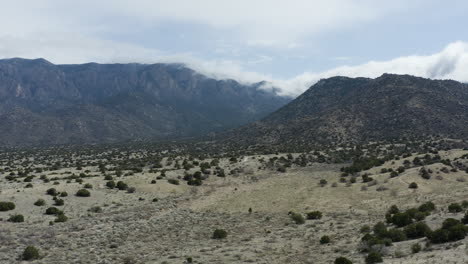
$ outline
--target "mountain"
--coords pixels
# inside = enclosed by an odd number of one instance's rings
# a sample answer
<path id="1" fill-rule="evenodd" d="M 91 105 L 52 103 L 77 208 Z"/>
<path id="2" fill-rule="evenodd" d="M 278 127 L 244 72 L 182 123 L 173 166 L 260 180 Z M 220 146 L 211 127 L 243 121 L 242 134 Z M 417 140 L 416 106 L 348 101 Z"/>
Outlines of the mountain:
<path id="1" fill-rule="evenodd" d="M 317 144 L 350 143 L 369 142 L 375 140 L 386 140 L 401 139 L 408 137 L 441 136 L 462 139 L 468 139 L 468 85 L 449 80 L 432 80 L 406 75 L 385 74 L 375 79 L 363 78 L 334 77 L 321 80 L 296 99 L 260 121 L 232 131 L 224 136 L 232 140 L 252 144 L 312 145 Z"/>
<path id="2" fill-rule="evenodd" d="M 289 102 L 290 98 L 279 96 L 273 91 L 261 90 L 262 83 L 244 85 L 232 80 L 218 80 L 207 77 L 179 64 L 102 64 L 92 63 L 76 65 L 55 65 L 43 59 L 30 60 L 16 58 L 0 60 L 0 144 L 4 146 L 108 142 L 141 139 L 163 139 L 196 136 L 211 132 L 215 132 L 245 124 L 263 117 Z"/>

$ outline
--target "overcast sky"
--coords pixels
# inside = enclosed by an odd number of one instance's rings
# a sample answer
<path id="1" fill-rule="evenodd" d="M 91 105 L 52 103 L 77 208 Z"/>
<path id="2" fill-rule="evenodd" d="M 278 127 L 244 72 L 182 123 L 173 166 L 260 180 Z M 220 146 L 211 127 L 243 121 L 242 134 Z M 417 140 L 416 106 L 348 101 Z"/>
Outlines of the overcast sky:
<path id="1" fill-rule="evenodd" d="M 154 63 L 159 62 L 181 62 L 205 74 L 219 78 L 231 78 L 244 82 L 269 81 L 280 88 L 284 94 L 297 95 L 319 79 L 336 75 L 376 77 L 385 72 L 411 74 L 426 77 L 468 81 L 468 0 L 458 0 L 282 0 L 100 0 L 0 0 L 2 13 L 0 17 L 0 58 L 22 57 L 27 58 L 44 58 L 54 63 L 70 63 L 99 62 L 103 63 L 126 62 Z"/>

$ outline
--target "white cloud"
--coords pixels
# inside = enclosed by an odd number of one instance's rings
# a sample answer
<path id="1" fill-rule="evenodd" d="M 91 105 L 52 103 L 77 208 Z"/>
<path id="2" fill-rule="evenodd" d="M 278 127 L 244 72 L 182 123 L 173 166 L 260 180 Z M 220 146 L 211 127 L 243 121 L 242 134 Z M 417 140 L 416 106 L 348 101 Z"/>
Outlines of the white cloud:
<path id="1" fill-rule="evenodd" d="M 371 61 L 364 64 L 352 66 L 343 66 L 321 72 L 305 72 L 291 79 L 276 79 L 269 75 L 245 71 L 240 62 L 232 61 L 202 61 L 194 59 L 180 58 L 166 58 L 168 62 L 176 60 L 179 61 L 185 61 L 188 66 L 204 74 L 214 78 L 223 79 L 234 79 L 246 83 L 253 83 L 265 80 L 271 84 L 265 88 L 277 87 L 280 88 L 281 94 L 293 96 L 299 95 L 316 82 L 321 79 L 335 76 L 364 77 L 375 78 L 385 73 L 406 74 L 435 79 L 451 79 L 464 82 L 468 82 L 468 43 L 459 41 L 447 45 L 442 51 L 435 54 L 425 55 L 416 55 L 401 57 L 387 61 Z"/>
<path id="2" fill-rule="evenodd" d="M 282 88 L 283 93 L 293 95 L 298 95 L 320 79 L 336 76 L 363 77 L 375 78 L 385 73 L 406 74 L 435 79 L 451 79 L 464 82 L 468 82 L 468 43 L 459 41 L 449 44 L 439 53 L 428 55 L 416 55 L 401 57 L 387 61 L 371 61 L 364 64 L 353 66 L 343 66 L 322 72 L 306 72 L 291 79 L 287 80 L 272 80 L 273 84 Z"/>

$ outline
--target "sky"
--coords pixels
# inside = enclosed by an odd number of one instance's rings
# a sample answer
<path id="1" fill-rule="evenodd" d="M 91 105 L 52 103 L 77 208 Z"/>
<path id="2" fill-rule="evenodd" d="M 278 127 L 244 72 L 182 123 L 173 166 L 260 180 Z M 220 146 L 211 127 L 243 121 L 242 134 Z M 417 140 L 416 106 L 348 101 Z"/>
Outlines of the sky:
<path id="1" fill-rule="evenodd" d="M 201 73 L 217 79 L 231 78 L 243 83 L 267 81 L 266 87 L 278 87 L 281 94 L 297 96 L 320 79 L 338 75 L 354 77 L 377 77 L 384 73 L 408 74 L 437 79 L 453 79 L 468 83 L 468 0 L 284 0 L 124 0 L 0 0 L 2 14 L 0 18 L 0 58 L 44 58 L 57 64 L 96 62 L 103 63 L 183 63 Z"/>

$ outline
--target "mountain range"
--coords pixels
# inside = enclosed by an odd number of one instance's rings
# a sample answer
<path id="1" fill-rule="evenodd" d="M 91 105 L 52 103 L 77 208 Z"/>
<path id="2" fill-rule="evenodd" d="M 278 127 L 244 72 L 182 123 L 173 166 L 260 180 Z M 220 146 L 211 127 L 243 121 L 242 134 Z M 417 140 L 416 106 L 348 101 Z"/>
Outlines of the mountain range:
<path id="1" fill-rule="evenodd" d="M 145 139 L 158 140 L 197 136 L 236 127 L 262 118 L 289 102 L 292 98 L 280 96 L 273 90 L 262 89 L 264 82 L 248 85 L 242 84 L 234 80 L 219 80 L 207 77 L 181 64 L 101 64 L 93 63 L 70 65 L 55 65 L 44 59 L 25 59 L 15 58 L 0 60 L 0 142 L 1 146 L 68 144 L 116 142 L 120 141 Z"/>
<path id="2" fill-rule="evenodd" d="M 321 144 L 331 144 L 370 142 L 378 140 L 402 140 L 406 138 L 437 137 L 444 137 L 460 139 L 468 139 L 468 85 L 453 80 L 433 80 L 407 75 L 385 74 L 375 79 L 363 78 L 334 77 L 321 80 L 293 101 L 261 120 L 227 133 L 222 136 L 234 142 L 242 142 L 248 144 L 277 144 L 303 146 Z"/>

